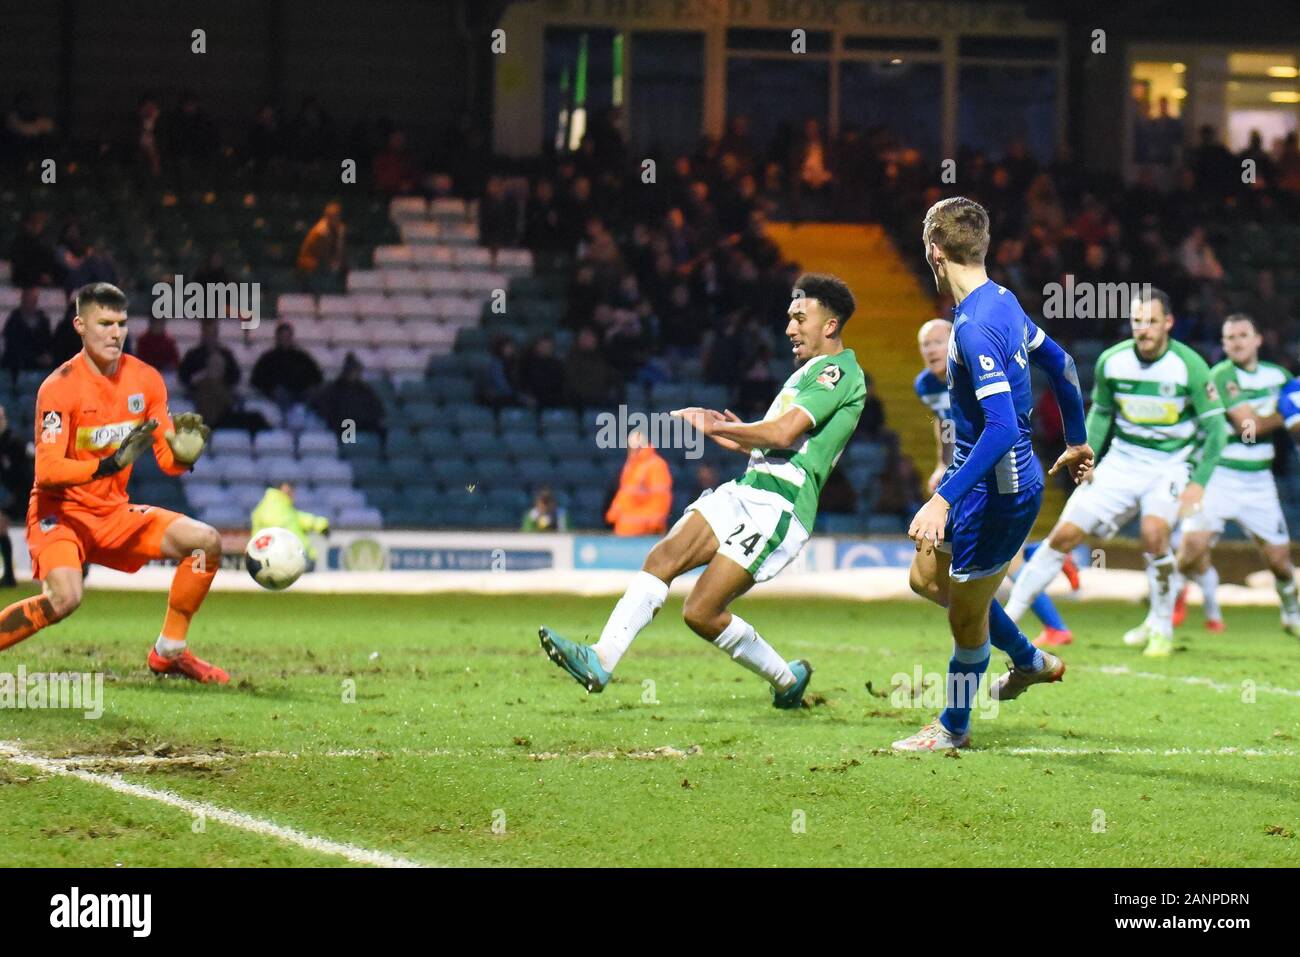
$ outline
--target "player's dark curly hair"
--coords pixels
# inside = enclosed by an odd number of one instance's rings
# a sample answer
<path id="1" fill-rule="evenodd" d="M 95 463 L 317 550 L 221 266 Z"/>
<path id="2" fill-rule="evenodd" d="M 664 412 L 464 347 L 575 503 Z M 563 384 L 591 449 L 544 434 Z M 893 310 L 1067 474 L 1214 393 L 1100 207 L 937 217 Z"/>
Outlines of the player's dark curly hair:
<path id="1" fill-rule="evenodd" d="M 98 305 L 107 310 L 115 312 L 126 312 L 128 307 L 128 299 L 124 292 L 115 285 L 105 282 L 96 282 L 82 287 L 76 294 L 76 306 L 78 314 L 82 314 L 91 304 Z"/>
<path id="2" fill-rule="evenodd" d="M 848 286 L 841 280 L 834 276 L 823 274 L 805 273 L 796 280 L 792 295 L 796 298 L 801 297 L 816 300 L 839 321 L 836 336 L 855 312 L 856 305 L 855 300 Z"/>

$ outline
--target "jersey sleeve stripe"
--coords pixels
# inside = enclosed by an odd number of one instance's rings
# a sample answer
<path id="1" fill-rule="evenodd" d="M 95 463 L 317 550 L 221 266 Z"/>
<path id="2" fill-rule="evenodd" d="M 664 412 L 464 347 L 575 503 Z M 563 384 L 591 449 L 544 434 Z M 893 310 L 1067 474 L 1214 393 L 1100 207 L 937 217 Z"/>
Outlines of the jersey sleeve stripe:
<path id="1" fill-rule="evenodd" d="M 815 415 L 804 406 L 797 403 L 792 403 L 790 408 L 796 408 L 804 411 L 809 418 L 812 424 L 811 428 L 816 428 L 817 422 Z"/>
<path id="2" fill-rule="evenodd" d="M 1204 418 L 1208 416 L 1225 414 L 1226 410 L 1221 407 L 1208 409 L 1204 412 L 1199 414 L 1198 418 Z"/>
<path id="3" fill-rule="evenodd" d="M 1027 347 L 1029 351 L 1034 351 L 1042 344 L 1045 338 L 1045 331 L 1040 327 L 1031 341 L 1029 342 Z"/>
<path id="4" fill-rule="evenodd" d="M 1004 381 L 987 385 L 976 390 L 975 395 L 977 399 L 981 400 L 988 396 L 1003 393 L 1008 393 L 1012 391 L 1009 383 Z"/>

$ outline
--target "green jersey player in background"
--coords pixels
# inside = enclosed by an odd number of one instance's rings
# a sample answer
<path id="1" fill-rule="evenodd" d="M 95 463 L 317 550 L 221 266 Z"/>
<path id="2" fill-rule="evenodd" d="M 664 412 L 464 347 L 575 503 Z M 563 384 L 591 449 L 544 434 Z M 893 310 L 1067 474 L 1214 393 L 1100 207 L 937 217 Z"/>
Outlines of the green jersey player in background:
<path id="1" fill-rule="evenodd" d="M 1178 572 L 1198 583 L 1204 596 L 1206 629 L 1220 632 L 1224 626 L 1216 595 L 1218 575 L 1211 562 L 1210 551 L 1229 521 L 1234 521 L 1257 543 L 1274 578 L 1280 600 L 1282 629 L 1289 634 L 1300 638 L 1300 613 L 1288 531 L 1272 470 L 1274 455 L 1273 433 L 1286 426 L 1278 410 L 1279 395 L 1292 378 L 1286 368 L 1258 359 L 1262 339 L 1250 315 L 1236 314 L 1227 317 L 1222 328 L 1222 344 L 1226 358 L 1209 370 L 1227 411 L 1232 432 L 1206 487 L 1202 508 L 1184 519 L 1178 555 Z M 1176 608 L 1174 625 L 1181 624 L 1181 608 Z"/>
<path id="2" fill-rule="evenodd" d="M 852 350 L 844 348 L 840 333 L 856 307 L 849 288 L 836 277 L 808 274 L 798 279 L 788 311 L 787 334 L 798 369 L 788 378 L 761 422 L 743 423 L 732 412 L 690 408 L 672 412 L 722 446 L 750 456 L 744 475 L 702 495 L 654 548 L 618 603 L 594 646 L 572 642 L 545 626 L 538 632 L 547 656 L 591 692 L 602 691 L 629 645 L 662 607 L 673 579 L 695 568 L 706 566 L 684 603 L 683 618 L 691 630 L 770 683 L 777 708 L 799 707 L 813 670 L 806 661 L 788 662 L 747 622 L 729 610 L 729 605 L 756 584 L 774 577 L 799 554 L 813 530 L 819 496 L 828 476 L 854 432 L 866 400 L 865 378 Z"/>
<path id="3" fill-rule="evenodd" d="M 1228 438 L 1223 406 L 1205 361 L 1194 350 L 1171 338 L 1174 319 L 1167 294 L 1149 287 L 1130 303 L 1130 324 L 1134 336 L 1105 350 L 1098 359 L 1087 426 L 1089 445 L 1100 451 L 1108 437 L 1112 442 L 1089 477 L 1072 494 L 1048 540 L 1021 569 L 1005 611 L 1016 621 L 1060 570 L 1067 554 L 1091 534 L 1110 539 L 1136 513 L 1140 515 L 1140 535 L 1150 590 L 1150 610 L 1144 623 L 1124 634 L 1125 645 L 1144 648 L 1145 656 L 1160 657 L 1171 655 L 1176 562 L 1170 547 L 1172 530 L 1181 518 L 1199 509 L 1205 488 Z"/>

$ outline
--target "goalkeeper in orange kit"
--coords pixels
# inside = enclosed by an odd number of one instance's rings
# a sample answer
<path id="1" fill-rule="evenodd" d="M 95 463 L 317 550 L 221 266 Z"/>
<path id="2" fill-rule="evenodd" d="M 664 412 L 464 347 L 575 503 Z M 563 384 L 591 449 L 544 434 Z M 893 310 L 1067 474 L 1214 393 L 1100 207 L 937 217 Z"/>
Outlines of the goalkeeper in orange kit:
<path id="1" fill-rule="evenodd" d="M 83 350 L 57 368 L 43 383 L 37 396 L 35 477 L 27 515 L 27 536 L 34 578 L 42 582 L 42 593 L 7 606 L 0 614 L 0 651 L 75 612 L 82 599 L 84 567 L 92 563 L 132 573 L 151 560 L 167 558 L 180 562 L 169 592 L 167 612 L 157 641 L 148 658 L 149 669 L 159 675 L 178 675 L 205 683 L 228 683 L 227 673 L 188 652 L 186 639 L 189 623 L 205 598 L 220 562 L 222 542 L 216 529 L 167 509 L 129 503 L 126 490 L 133 462 L 150 447 L 164 473 L 184 474 L 200 456 L 211 431 L 194 412 L 169 417 L 165 382 L 155 368 L 123 352 L 127 319 L 127 298 L 116 286 L 96 282 L 77 293 L 74 327 L 83 340 Z"/>

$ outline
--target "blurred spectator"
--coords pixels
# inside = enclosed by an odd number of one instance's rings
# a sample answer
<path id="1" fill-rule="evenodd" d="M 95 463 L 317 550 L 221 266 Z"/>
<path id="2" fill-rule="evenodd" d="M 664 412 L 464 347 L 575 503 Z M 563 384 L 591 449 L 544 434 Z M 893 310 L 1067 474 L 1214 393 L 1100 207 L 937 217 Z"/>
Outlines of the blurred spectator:
<path id="1" fill-rule="evenodd" d="M 749 117 L 743 114 L 738 114 L 728 119 L 726 132 L 719 143 L 719 149 L 722 154 L 729 154 L 735 157 L 741 172 L 748 173 L 755 169 L 756 150 L 749 134 Z"/>
<path id="2" fill-rule="evenodd" d="M 30 210 L 22 218 L 18 233 L 11 246 L 9 254 L 11 265 L 11 283 L 20 288 L 31 286 L 52 286 L 64 276 L 51 245 L 43 238 L 48 216 L 41 210 Z"/>
<path id="3" fill-rule="evenodd" d="M 760 342 L 746 361 L 744 370 L 741 375 L 735 399 L 738 415 L 747 421 L 762 418 L 779 388 L 771 369 L 771 362 L 774 357 L 770 345 L 766 342 Z"/>
<path id="4" fill-rule="evenodd" d="M 830 186 L 834 178 L 831 169 L 832 164 L 829 155 L 829 148 L 822 134 L 819 122 L 814 118 L 808 118 L 804 123 L 802 136 L 798 141 L 791 156 L 790 168 L 791 178 L 803 192 L 818 193 Z"/>
<path id="5" fill-rule="evenodd" d="M 199 373 L 209 368 L 208 356 L 211 351 L 219 351 L 223 354 L 222 379 L 232 390 L 241 379 L 241 370 L 232 352 L 219 342 L 219 329 L 218 320 L 214 318 L 203 318 L 200 323 L 200 341 L 187 351 L 181 361 L 179 369 L 179 377 L 182 384 L 189 388 Z"/>
<path id="6" fill-rule="evenodd" d="M 315 97 L 309 96 L 302 100 L 298 113 L 294 120 L 292 131 L 292 156 L 300 162 L 311 163 L 320 161 L 322 157 L 330 155 L 334 147 L 334 129 L 331 117 L 323 111 Z M 337 163 L 334 171 L 337 175 Z"/>
<path id="7" fill-rule="evenodd" d="M 15 578 L 12 545 L 9 533 L 11 523 L 24 523 L 34 480 L 34 445 L 28 434 L 11 429 L 5 409 L 0 404 L 0 557 L 5 565 L 0 580 L 0 587 L 15 587 L 17 583 Z"/>
<path id="8" fill-rule="evenodd" d="M 233 426 L 230 418 L 236 407 L 236 398 L 233 388 L 227 380 L 228 370 L 225 349 L 208 349 L 204 355 L 205 365 L 194 371 L 189 389 L 189 394 L 196 410 L 212 428 L 224 428 Z"/>
<path id="9" fill-rule="evenodd" d="M 2 367 L 13 373 L 28 370 L 45 370 L 53 368 L 52 353 L 53 340 L 50 317 L 38 307 L 39 291 L 33 287 L 22 289 L 19 305 L 9 314 L 3 329 L 4 350 Z"/>
<path id="10" fill-rule="evenodd" d="M 497 253 L 500 248 L 515 246 L 518 241 L 518 207 L 513 197 L 508 193 L 504 182 L 499 176 L 488 177 L 484 195 L 479 202 L 479 242 L 491 251 L 493 268 L 495 267 Z"/>
<path id="11" fill-rule="evenodd" d="M 526 351 L 520 363 L 519 372 L 519 389 L 532 398 L 537 406 L 546 409 L 564 404 L 565 393 L 564 364 L 556 357 L 554 338 L 543 334 Z"/>
<path id="12" fill-rule="evenodd" d="M 137 159 L 151 176 L 158 177 L 161 172 L 160 121 L 161 111 L 155 98 L 147 93 L 139 102 L 136 115 L 133 146 Z"/>
<path id="13" fill-rule="evenodd" d="M 697 498 L 704 493 L 713 491 L 719 485 L 719 475 L 717 469 L 706 463 L 700 465 L 696 470 L 694 477 L 693 497 Z"/>
<path id="14" fill-rule="evenodd" d="M 819 513 L 848 515 L 856 513 L 858 506 L 858 494 L 842 469 L 834 468 L 828 477 L 821 493 L 818 506 Z"/>
<path id="15" fill-rule="evenodd" d="M 193 281 L 201 285 L 211 284 L 224 284 L 231 281 L 231 277 L 225 266 L 223 253 L 218 250 L 211 250 L 197 272 L 192 277 Z"/>
<path id="16" fill-rule="evenodd" d="M 16 156 L 23 157 L 31 155 L 51 142 L 55 132 L 55 125 L 52 119 L 37 110 L 30 95 L 24 91 L 20 91 L 15 98 L 13 109 L 6 115 L 4 125 L 4 136 L 0 138 L 0 146 L 4 145 L 4 140 L 8 140 Z"/>
<path id="17" fill-rule="evenodd" d="M 536 183 L 525 214 L 524 245 L 532 251 L 541 268 L 553 265 L 557 257 L 570 250 L 561 219 L 561 211 L 555 200 L 554 186 L 550 179 L 541 178 Z"/>
<path id="18" fill-rule="evenodd" d="M 492 343 L 490 361 L 480 370 L 476 384 L 476 395 L 479 402 L 496 408 L 524 404 L 526 400 L 519 390 L 519 360 L 517 344 L 507 335 L 498 335 Z"/>
<path id="19" fill-rule="evenodd" d="M 671 508 L 672 479 L 667 463 L 652 447 L 643 433 L 634 430 L 627 436 L 627 457 L 620 475 L 618 490 L 605 516 L 606 522 L 612 525 L 615 536 L 662 535 L 667 529 L 667 519 Z"/>
<path id="20" fill-rule="evenodd" d="M 873 512 L 898 516 L 909 520 L 920 507 L 920 476 L 911 458 L 898 452 L 897 447 L 892 447 L 885 468 L 879 480 L 879 491 L 873 506 Z"/>
<path id="21" fill-rule="evenodd" d="M 83 342 L 74 325 L 74 319 L 76 315 L 76 300 L 70 296 L 61 320 L 54 329 L 50 350 L 52 367 L 57 367 L 80 352 L 83 347 Z M 127 351 L 130 351 L 131 340 L 127 339 Z"/>
<path id="22" fill-rule="evenodd" d="M 199 160 L 210 160 L 215 158 L 219 150 L 219 143 L 215 124 L 201 106 L 197 96 L 189 91 L 182 94 L 177 107 L 165 120 L 163 129 L 166 135 L 167 153 Z"/>
<path id="23" fill-rule="evenodd" d="M 136 357 L 162 372 L 166 372 L 178 369 L 180 364 L 180 356 L 177 343 L 166 330 L 166 319 L 152 316 L 148 320 L 147 331 L 136 340 Z M 215 420 L 204 417 L 210 424 Z"/>
<path id="24" fill-rule="evenodd" d="M 116 266 L 111 257 L 103 250 L 84 242 L 79 223 L 71 219 L 65 226 L 55 250 L 55 254 L 60 270 L 64 273 L 63 286 L 67 292 L 74 293 L 86 285 L 97 282 L 118 283 L 118 276 Z"/>
<path id="25" fill-rule="evenodd" d="M 283 131 L 280 126 L 275 106 L 267 102 L 258 110 L 248 134 L 248 151 L 250 159 L 256 164 L 265 165 L 283 156 L 286 145 Z"/>
<path id="26" fill-rule="evenodd" d="M 336 200 L 327 204 L 320 219 L 305 236 L 296 259 L 296 268 L 301 279 L 315 289 L 314 279 L 325 279 L 337 289 L 341 289 L 346 279 L 346 225 L 342 220 L 342 206 Z"/>
<path id="27" fill-rule="evenodd" d="M 555 497 L 550 488 L 543 486 L 537 490 L 532 507 L 524 514 L 520 529 L 525 532 L 562 532 L 567 530 L 567 511 L 557 505 Z"/>
<path id="28" fill-rule="evenodd" d="M 341 435 L 350 420 L 357 432 L 371 432 L 386 436 L 386 412 L 382 401 L 373 387 L 362 378 L 363 366 L 355 354 L 349 352 L 345 358 L 339 377 L 326 385 L 318 392 L 312 404 L 314 408 L 332 430 Z"/>
<path id="29" fill-rule="evenodd" d="M 418 179 L 418 172 L 413 155 L 407 146 L 405 133 L 401 130 L 393 130 L 389 135 L 384 149 L 374 156 L 372 165 L 375 189 L 379 192 L 389 196 L 410 194 L 415 192 Z"/>
<path id="30" fill-rule="evenodd" d="M 1219 199 L 1240 185 L 1240 168 L 1232 155 L 1220 141 L 1213 126 L 1207 124 L 1200 128 L 1198 145 L 1189 154 L 1189 165 L 1195 174 L 1197 182 L 1207 194 L 1206 198 Z"/>
<path id="31" fill-rule="evenodd" d="M 1197 225 L 1193 229 L 1180 246 L 1180 259 L 1183 268 L 1192 279 L 1210 282 L 1218 282 L 1224 278 L 1224 271 L 1207 239 L 1204 227 Z"/>
<path id="32" fill-rule="evenodd" d="M 275 346 L 261 355 L 255 363 L 250 379 L 252 386 L 285 409 L 297 404 L 305 402 L 322 381 L 322 373 L 315 360 L 295 343 L 293 326 L 290 322 L 281 320 L 275 328 Z"/>
<path id="33" fill-rule="evenodd" d="M 563 382 L 567 401 L 579 407 L 600 407 L 611 403 L 619 380 L 617 375 L 599 350 L 599 340 L 595 330 L 589 327 L 585 327 L 577 333 L 574 344 L 564 362 Z"/>
<path id="34" fill-rule="evenodd" d="M 1279 153 L 1277 164 L 1277 184 L 1278 188 L 1294 195 L 1300 195 L 1300 148 L 1296 131 L 1291 131 L 1285 138 Z"/>

